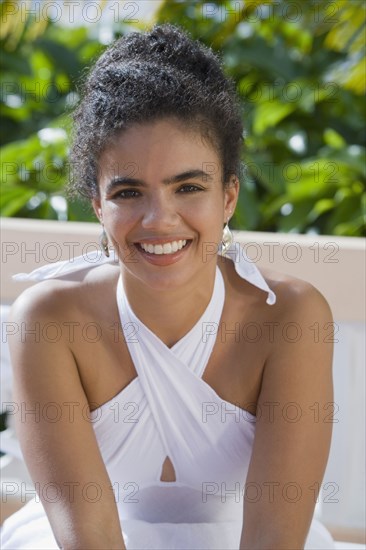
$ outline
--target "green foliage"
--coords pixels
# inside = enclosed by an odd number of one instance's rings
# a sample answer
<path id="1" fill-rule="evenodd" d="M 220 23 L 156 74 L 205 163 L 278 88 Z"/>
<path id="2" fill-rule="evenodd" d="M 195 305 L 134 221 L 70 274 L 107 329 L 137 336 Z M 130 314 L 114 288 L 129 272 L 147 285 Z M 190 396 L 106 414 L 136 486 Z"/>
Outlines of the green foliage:
<path id="1" fill-rule="evenodd" d="M 226 72 L 234 79 L 243 107 L 246 135 L 239 204 L 233 220 L 234 227 L 240 229 L 360 236 L 365 227 L 365 154 L 364 133 L 365 105 L 365 32 L 366 9 L 363 0 L 308 0 L 302 3 L 283 0 L 261 2 L 252 0 L 245 5 L 236 1 L 213 0 L 208 3 L 201 0 L 166 0 L 161 3 L 156 18 L 157 22 L 171 22 L 182 26 L 221 55 Z M 93 219 L 90 209 L 80 203 L 62 202 L 63 186 L 69 176 L 67 157 L 69 128 L 68 117 L 63 114 L 71 109 L 78 97 L 76 83 L 94 58 L 103 47 L 98 40 L 98 26 L 64 28 L 59 24 L 28 19 L 22 28 L 18 22 L 5 28 L 0 36 L 4 54 L 1 60 L 1 112 L 3 119 L 1 136 L 4 183 L 1 210 L 3 216 L 42 217 L 65 219 Z M 110 27 L 114 38 L 126 32 L 126 23 L 116 20 Z"/>
<path id="2" fill-rule="evenodd" d="M 64 188 L 70 174 L 68 162 L 68 144 L 70 140 L 70 111 L 78 100 L 77 84 L 86 68 L 102 49 L 100 42 L 91 36 L 90 28 L 76 27 L 65 29 L 41 18 L 37 21 L 29 17 L 21 19 L 21 9 L 15 14 L 19 17 L 9 16 L 4 2 L 1 6 L 1 19 L 7 23 L 0 36 L 3 54 L 0 61 L 1 89 L 0 111 L 2 119 L 0 134 L 2 170 L 2 183 L 0 203 L 1 215 L 6 216 L 90 221 L 93 217 L 88 205 L 79 200 L 65 201 Z"/>
<path id="3" fill-rule="evenodd" d="M 236 227 L 245 229 L 290 232 L 310 232 L 341 235 L 361 235 L 364 229 L 365 177 L 364 118 L 365 112 L 364 48 L 365 4 L 361 2 L 283 2 L 249 2 L 246 8 L 236 2 L 218 1 L 207 4 L 191 1 L 166 1 L 159 12 L 159 21 L 184 22 L 184 26 L 197 38 L 221 53 L 227 72 L 234 80 L 243 103 L 243 114 L 246 130 L 246 149 L 243 155 L 243 171 L 241 175 L 241 197 L 233 222 Z M 352 67 L 351 75 L 346 68 Z"/>

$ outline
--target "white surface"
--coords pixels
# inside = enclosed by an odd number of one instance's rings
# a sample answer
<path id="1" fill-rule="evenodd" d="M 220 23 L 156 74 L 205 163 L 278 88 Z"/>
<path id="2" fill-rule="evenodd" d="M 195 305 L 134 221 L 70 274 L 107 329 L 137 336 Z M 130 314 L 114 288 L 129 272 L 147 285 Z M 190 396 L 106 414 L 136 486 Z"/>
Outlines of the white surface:
<path id="1" fill-rule="evenodd" d="M 333 366 L 334 386 L 334 399 L 337 409 L 334 413 L 333 433 L 329 459 L 323 482 L 320 503 L 320 517 L 325 523 L 342 528 L 353 529 L 361 529 L 365 527 L 365 518 L 366 514 L 365 505 L 365 435 L 366 431 L 365 420 L 365 325 L 361 323 L 337 323 L 339 329 L 335 337 L 338 341 L 335 345 Z M 323 412 L 323 418 L 331 419 L 332 408 Z"/>
<path id="2" fill-rule="evenodd" d="M 366 549 L 366 546 L 362 544 L 359 544 L 347 542 L 336 542 L 335 545 L 336 550 L 362 550 Z"/>

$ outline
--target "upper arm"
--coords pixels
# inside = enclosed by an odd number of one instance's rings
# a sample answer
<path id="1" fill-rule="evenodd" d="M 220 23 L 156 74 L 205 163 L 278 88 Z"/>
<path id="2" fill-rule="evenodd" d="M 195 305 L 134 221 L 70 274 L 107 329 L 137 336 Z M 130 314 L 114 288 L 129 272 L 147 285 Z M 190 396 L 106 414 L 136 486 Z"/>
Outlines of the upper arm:
<path id="1" fill-rule="evenodd" d="M 117 511 L 109 478 L 104 465 L 90 420 L 88 403 L 80 380 L 76 363 L 65 332 L 61 331 L 64 296 L 42 283 L 42 287 L 35 288 L 23 295 L 14 305 L 11 312 L 11 320 L 18 328 L 17 333 L 9 339 L 9 344 L 14 374 L 14 404 L 16 408 L 15 420 L 21 446 L 31 476 L 49 519 L 57 541 L 65 548 L 76 547 L 85 539 L 85 530 L 98 532 L 102 528 L 116 540 L 121 536 Z"/>
<path id="2" fill-rule="evenodd" d="M 244 529 L 242 547 L 260 548 L 275 547 L 276 542 L 283 548 L 303 548 L 326 465 L 331 441 L 333 404 L 332 365 L 332 317 L 328 304 L 320 293 L 309 284 L 298 282 L 293 290 L 285 291 L 283 301 L 284 305 L 274 333 L 275 338 L 270 355 L 265 365 L 258 405 L 255 440 L 246 485 L 247 489 L 244 510 Z M 261 497 L 253 498 L 253 487 Z"/>

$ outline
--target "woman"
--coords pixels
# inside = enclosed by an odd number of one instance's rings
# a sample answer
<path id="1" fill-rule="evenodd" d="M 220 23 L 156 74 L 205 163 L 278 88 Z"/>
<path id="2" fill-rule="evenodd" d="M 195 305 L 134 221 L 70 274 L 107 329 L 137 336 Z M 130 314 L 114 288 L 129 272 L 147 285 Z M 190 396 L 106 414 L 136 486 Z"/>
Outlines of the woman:
<path id="1" fill-rule="evenodd" d="M 103 229 L 101 244 L 107 259 L 96 266 L 84 258 L 39 270 L 30 277 L 44 281 L 24 293 L 13 306 L 12 321 L 78 327 L 97 325 L 101 336 L 92 343 L 66 331 L 57 343 L 12 340 L 11 347 L 15 381 L 15 399 L 30 408 L 54 403 L 58 411 L 57 424 L 42 415 L 17 422 L 23 452 L 41 500 L 29 504 L 5 523 L 3 548 L 119 549 L 124 548 L 215 548 L 266 549 L 332 548 L 331 536 L 312 517 L 329 450 L 331 424 L 315 420 L 312 407 L 332 402 L 331 344 L 313 342 L 311 327 L 315 321 L 322 327 L 332 320 L 330 310 L 322 295 L 307 283 L 277 273 L 260 273 L 231 241 L 227 223 L 234 212 L 239 190 L 239 159 L 243 130 L 232 83 L 226 79 L 215 55 L 173 26 L 163 24 L 144 34 L 133 33 L 115 42 L 97 62 L 88 79 L 84 95 L 75 117 L 75 137 L 72 154 L 75 169 L 73 187 L 90 198 Z M 284 326 L 300 326 L 301 338 L 283 337 Z M 249 326 L 260 327 L 260 338 L 244 337 Z M 293 406 L 302 413 L 295 422 Z"/>

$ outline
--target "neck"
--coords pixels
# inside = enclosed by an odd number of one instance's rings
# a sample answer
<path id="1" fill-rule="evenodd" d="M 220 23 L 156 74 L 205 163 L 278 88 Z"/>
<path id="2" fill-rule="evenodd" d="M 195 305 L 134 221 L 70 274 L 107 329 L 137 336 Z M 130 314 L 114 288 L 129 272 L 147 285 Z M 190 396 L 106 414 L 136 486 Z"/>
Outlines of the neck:
<path id="1" fill-rule="evenodd" d="M 199 276 L 195 275 L 194 279 L 189 281 L 183 286 L 167 290 L 157 290 L 148 286 L 122 269 L 122 283 L 129 303 L 136 316 L 157 336 L 170 348 L 189 332 L 191 328 L 195 325 L 202 315 L 210 302 L 213 292 L 216 273 L 216 263 L 212 262 Z"/>

